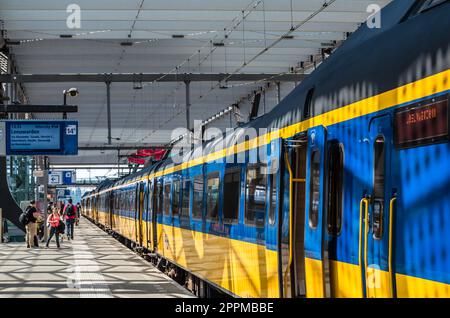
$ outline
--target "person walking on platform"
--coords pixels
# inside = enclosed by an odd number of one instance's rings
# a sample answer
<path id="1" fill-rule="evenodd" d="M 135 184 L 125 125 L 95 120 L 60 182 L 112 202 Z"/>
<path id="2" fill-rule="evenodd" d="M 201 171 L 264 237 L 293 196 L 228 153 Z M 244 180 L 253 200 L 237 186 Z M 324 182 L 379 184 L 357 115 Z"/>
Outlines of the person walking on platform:
<path id="1" fill-rule="evenodd" d="M 39 212 L 37 210 L 35 200 L 31 200 L 30 205 L 26 208 L 25 212 L 27 217 L 28 222 L 26 225 L 26 238 L 27 248 L 35 247 L 39 247 L 37 240 L 35 240 L 35 236 L 37 235 L 37 225 L 36 223 L 39 216 Z"/>
<path id="2" fill-rule="evenodd" d="M 68 199 L 68 204 L 64 207 L 63 214 L 65 216 L 67 232 L 66 232 L 68 240 L 72 239 L 74 239 L 74 226 L 77 216 L 77 208 L 72 203 L 72 199 Z"/>
<path id="3" fill-rule="evenodd" d="M 47 241 L 46 246 L 46 248 L 49 248 L 49 244 L 54 235 L 55 237 L 56 235 L 56 243 L 58 250 L 60 247 L 59 236 L 60 228 L 61 216 L 59 213 L 57 208 L 55 207 L 52 212 L 47 218 L 47 222 L 50 226 L 50 234 Z"/>
<path id="4" fill-rule="evenodd" d="M 81 215 L 81 205 L 79 201 L 76 206 L 76 210 L 77 214 L 76 223 L 75 223 L 78 227 L 80 217 Z"/>

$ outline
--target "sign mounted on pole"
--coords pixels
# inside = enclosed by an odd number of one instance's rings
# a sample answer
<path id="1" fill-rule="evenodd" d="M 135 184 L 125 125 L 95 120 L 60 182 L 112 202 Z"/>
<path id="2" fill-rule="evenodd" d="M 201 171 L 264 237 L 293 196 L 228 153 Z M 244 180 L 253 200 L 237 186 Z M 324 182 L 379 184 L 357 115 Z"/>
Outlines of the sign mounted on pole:
<path id="1" fill-rule="evenodd" d="M 4 122 L 0 122 L 0 156 L 6 156 L 6 123 Z"/>
<path id="2" fill-rule="evenodd" d="M 49 175 L 48 182 L 49 185 L 61 185 L 63 181 L 62 171 L 49 171 Z"/>
<path id="3" fill-rule="evenodd" d="M 48 184 L 51 185 L 74 185 L 76 182 L 76 172 L 73 170 L 69 170 L 65 171 L 49 171 L 48 174 L 49 178 L 47 179 L 49 180 Z"/>
<path id="4" fill-rule="evenodd" d="M 0 147 L 3 146 L 5 151 L 6 155 L 78 155 L 78 122 L 74 121 L 58 120 L 51 121 L 45 120 L 37 120 L 17 121 L 4 121 L 5 127 L 4 132 L 0 138 Z M 0 153 L 2 153 L 1 147 Z"/>

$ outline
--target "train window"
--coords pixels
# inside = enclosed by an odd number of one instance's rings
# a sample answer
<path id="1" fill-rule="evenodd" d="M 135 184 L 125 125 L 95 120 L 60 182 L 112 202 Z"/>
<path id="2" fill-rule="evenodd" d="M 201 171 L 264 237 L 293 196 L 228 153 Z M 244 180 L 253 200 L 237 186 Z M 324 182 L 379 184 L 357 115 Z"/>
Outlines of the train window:
<path id="1" fill-rule="evenodd" d="M 120 203 L 120 211 L 123 211 L 121 212 L 125 211 L 126 207 L 125 208 L 126 203 L 125 196 L 125 192 L 122 191 L 120 195 L 120 199 L 121 198 L 119 205 Z"/>
<path id="2" fill-rule="evenodd" d="M 191 184 L 190 180 L 186 180 L 183 182 L 182 197 L 182 203 L 180 217 L 183 218 L 187 219 L 189 218 L 190 200 L 190 192 Z"/>
<path id="3" fill-rule="evenodd" d="M 172 213 L 173 215 L 177 215 L 179 214 L 180 202 L 180 197 L 181 191 L 180 186 L 181 188 L 181 182 L 179 179 L 175 179 L 173 183 L 173 190 L 172 209 Z"/>
<path id="4" fill-rule="evenodd" d="M 163 202 L 163 211 L 164 215 L 169 215 L 170 213 L 170 202 L 171 186 L 171 182 L 166 182 L 164 183 Z"/>
<path id="5" fill-rule="evenodd" d="M 155 203 L 154 207 L 157 214 L 161 214 L 162 212 L 162 184 L 161 182 L 157 182 L 154 191 L 155 189 L 155 195 L 154 197 Z"/>
<path id="6" fill-rule="evenodd" d="M 276 203 L 277 201 L 277 175 L 275 174 L 271 174 L 270 177 L 271 182 L 271 186 L 269 202 L 270 202 L 269 207 L 269 224 L 274 226 L 275 222 Z"/>
<path id="7" fill-rule="evenodd" d="M 312 102 L 315 88 L 313 86 L 308 92 L 306 97 L 305 102 L 303 109 L 303 119 L 307 119 L 311 117 L 312 107 Z"/>
<path id="8" fill-rule="evenodd" d="M 328 180 L 329 189 L 328 192 L 328 199 L 327 220 L 328 234 L 337 235 L 341 232 L 342 218 L 342 207 L 343 185 L 344 154 L 342 145 L 337 142 L 332 142 L 329 149 Z"/>
<path id="9" fill-rule="evenodd" d="M 147 208 L 148 212 L 149 210 L 150 212 L 153 207 L 153 182 L 150 181 L 148 184 L 148 195 Z"/>
<path id="10" fill-rule="evenodd" d="M 241 184 L 241 168 L 237 168 L 228 169 L 225 173 L 224 182 L 224 192 L 223 215 L 223 222 L 229 224 L 238 222 L 239 208 Z"/>
<path id="11" fill-rule="evenodd" d="M 130 210 L 132 211 L 136 211 L 137 206 L 137 202 L 138 202 L 136 199 L 136 192 L 132 190 L 129 191 L 130 201 Z"/>
<path id="12" fill-rule="evenodd" d="M 320 190 L 320 150 L 314 150 L 311 155 L 310 180 L 309 215 L 309 226 L 312 228 L 317 228 L 318 222 L 319 212 Z"/>
<path id="13" fill-rule="evenodd" d="M 202 217 L 203 203 L 203 194 L 204 188 L 203 190 L 204 183 L 202 174 L 194 178 L 193 193 L 193 213 L 192 211 L 193 218 L 197 219 L 201 219 Z"/>
<path id="14" fill-rule="evenodd" d="M 264 225 L 266 209 L 267 179 L 266 168 L 268 167 L 264 164 L 258 164 L 254 165 L 247 165 L 246 182 L 246 195 L 245 218 L 245 223 L 259 226 Z"/>
<path id="15" fill-rule="evenodd" d="M 206 198 L 207 206 L 206 204 L 207 212 L 207 220 L 218 220 L 218 216 L 219 194 L 219 187 L 220 183 L 219 178 L 219 172 L 213 172 L 208 174 L 207 178 L 206 189 Z"/>
<path id="16" fill-rule="evenodd" d="M 385 140 L 383 136 L 380 136 L 376 138 L 374 145 L 374 186 L 373 201 L 373 220 L 372 225 L 373 237 L 376 239 L 381 239 L 383 232 L 383 224 L 385 189 L 385 156 L 386 158 L 385 149 Z"/>

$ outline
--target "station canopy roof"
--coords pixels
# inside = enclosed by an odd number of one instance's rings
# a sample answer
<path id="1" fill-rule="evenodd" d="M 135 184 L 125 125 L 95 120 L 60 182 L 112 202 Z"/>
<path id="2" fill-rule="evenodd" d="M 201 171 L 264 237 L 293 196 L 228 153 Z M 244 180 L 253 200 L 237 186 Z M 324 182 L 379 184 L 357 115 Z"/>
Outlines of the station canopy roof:
<path id="1" fill-rule="evenodd" d="M 275 74 L 304 71 L 300 66 L 326 49 L 333 48 L 368 18 L 368 5 L 386 6 L 391 0 L 225 0 L 75 0 L 0 0 L 0 25 L 19 73 L 25 74 L 112 73 L 160 73 L 165 74 L 202 73 L 256 73 Z M 140 82 L 138 78 L 136 83 L 111 83 L 112 140 L 114 146 L 167 144 L 171 139 L 173 129 L 186 126 L 184 83 Z M 75 98 L 68 98 L 68 104 L 79 105 L 79 112 L 68 117 L 79 121 L 79 146 L 104 146 L 107 140 L 106 83 L 54 83 L 23 83 L 29 104 L 62 104 L 62 90 L 76 86 L 81 94 Z M 250 100 L 251 93 L 265 85 L 260 82 L 230 82 L 225 85 L 211 82 L 194 82 L 190 84 L 191 96 L 191 120 L 206 120 L 238 101 Z M 79 157 L 51 157 L 51 163 L 117 163 L 117 151 L 103 151 L 103 153 L 82 150 Z M 268 111 L 277 104 L 277 86 L 271 83 L 260 111 Z M 212 124 L 222 129 L 236 125 L 233 116 L 220 118 Z M 73 13 L 68 6 L 74 3 L 80 7 L 80 28 L 73 29 L 77 21 L 67 18 Z M 296 83 L 281 83 L 281 98 L 289 93 Z M 60 115 L 36 114 L 34 118 L 61 118 Z"/>

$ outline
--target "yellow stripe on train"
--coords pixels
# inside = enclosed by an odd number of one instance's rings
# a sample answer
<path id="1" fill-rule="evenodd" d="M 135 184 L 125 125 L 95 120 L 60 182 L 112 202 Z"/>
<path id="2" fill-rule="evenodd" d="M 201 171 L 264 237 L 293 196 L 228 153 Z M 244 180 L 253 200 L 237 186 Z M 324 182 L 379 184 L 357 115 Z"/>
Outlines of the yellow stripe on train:
<path id="1" fill-rule="evenodd" d="M 407 84 L 391 90 L 336 109 L 309 119 L 277 130 L 260 136 L 253 139 L 201 157 L 183 163 L 175 166 L 169 166 L 164 169 L 125 184 L 114 187 L 112 189 L 119 189 L 141 181 L 162 176 L 221 158 L 240 152 L 259 147 L 265 145 L 278 138 L 289 138 L 312 127 L 320 125 L 327 126 L 346 121 L 399 105 L 411 102 L 431 95 L 450 90 L 450 69 L 439 73 L 435 74 L 412 83 Z M 107 189 L 100 192 L 101 194 L 112 190 Z"/>

